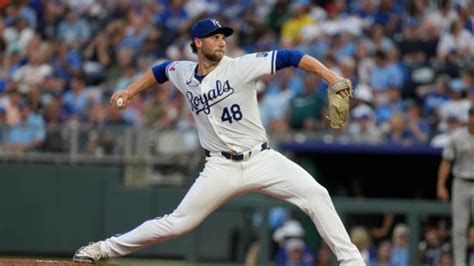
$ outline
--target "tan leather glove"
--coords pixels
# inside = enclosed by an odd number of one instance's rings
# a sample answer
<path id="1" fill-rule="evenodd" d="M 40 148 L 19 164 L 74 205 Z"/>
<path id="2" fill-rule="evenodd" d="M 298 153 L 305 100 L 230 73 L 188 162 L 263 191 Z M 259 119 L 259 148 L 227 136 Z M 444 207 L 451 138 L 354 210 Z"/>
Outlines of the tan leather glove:
<path id="1" fill-rule="evenodd" d="M 349 114 L 349 98 L 352 94 L 352 84 L 350 80 L 344 78 L 337 81 L 329 86 L 328 95 L 328 110 L 329 108 L 328 118 L 330 121 L 330 126 L 335 129 L 339 129 L 347 123 Z M 348 95 L 344 97 L 337 93 L 343 90 L 347 90 Z"/>

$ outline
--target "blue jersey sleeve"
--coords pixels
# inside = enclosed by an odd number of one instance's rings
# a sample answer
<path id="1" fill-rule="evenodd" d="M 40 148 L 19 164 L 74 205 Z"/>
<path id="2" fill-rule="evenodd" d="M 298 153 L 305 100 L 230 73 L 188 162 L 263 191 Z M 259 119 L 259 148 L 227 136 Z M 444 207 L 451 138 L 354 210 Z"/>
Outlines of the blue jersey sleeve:
<path id="1" fill-rule="evenodd" d="M 304 55 L 305 54 L 300 51 L 287 49 L 282 49 L 284 50 L 278 50 L 277 54 L 276 55 L 276 70 L 279 70 L 283 68 L 291 66 L 298 67 L 299 63 L 300 63 L 301 59 Z"/>
<path id="2" fill-rule="evenodd" d="M 154 75 L 156 80 L 161 84 L 169 80 L 167 76 L 166 71 L 167 67 L 172 63 L 171 61 L 167 61 L 160 64 L 153 67 L 152 66 L 152 71 Z"/>

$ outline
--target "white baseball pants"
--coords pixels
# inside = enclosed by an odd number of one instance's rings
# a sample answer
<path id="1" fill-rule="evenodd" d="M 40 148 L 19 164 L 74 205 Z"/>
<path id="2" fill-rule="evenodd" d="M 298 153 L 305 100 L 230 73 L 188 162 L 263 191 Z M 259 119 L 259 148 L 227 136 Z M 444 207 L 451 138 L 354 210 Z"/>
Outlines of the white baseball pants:
<path id="1" fill-rule="evenodd" d="M 313 177 L 298 165 L 276 151 L 270 149 L 261 152 L 244 161 L 232 161 L 219 156 L 208 157 L 204 168 L 177 208 L 170 214 L 163 217 L 148 220 L 131 231 L 119 236 L 109 238 L 101 242 L 102 250 L 110 257 L 122 256 L 139 249 L 171 239 L 190 231 L 198 225 L 213 211 L 227 201 L 238 196 L 251 192 L 259 192 L 291 203 L 297 206 L 309 216 L 316 226 L 318 231 L 336 256 L 341 265 L 347 265 L 354 266 L 365 265 L 358 249 L 352 244 L 341 220 L 336 212 L 327 190 L 315 181 Z"/>

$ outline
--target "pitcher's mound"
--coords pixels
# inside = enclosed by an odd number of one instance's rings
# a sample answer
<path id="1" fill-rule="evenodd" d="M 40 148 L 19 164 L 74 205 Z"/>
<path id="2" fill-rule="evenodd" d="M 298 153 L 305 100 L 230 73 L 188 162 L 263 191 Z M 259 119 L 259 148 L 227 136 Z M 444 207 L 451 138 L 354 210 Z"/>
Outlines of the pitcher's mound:
<path id="1" fill-rule="evenodd" d="M 83 266 L 96 265 L 96 266 L 99 264 L 84 263 L 80 263 L 71 261 L 51 260 L 42 260 L 22 259 L 0 259 L 0 266 L 50 266 L 48 265 L 57 266 Z M 117 264 L 106 264 L 100 263 L 101 266 L 105 265 L 110 266 L 115 265 Z"/>

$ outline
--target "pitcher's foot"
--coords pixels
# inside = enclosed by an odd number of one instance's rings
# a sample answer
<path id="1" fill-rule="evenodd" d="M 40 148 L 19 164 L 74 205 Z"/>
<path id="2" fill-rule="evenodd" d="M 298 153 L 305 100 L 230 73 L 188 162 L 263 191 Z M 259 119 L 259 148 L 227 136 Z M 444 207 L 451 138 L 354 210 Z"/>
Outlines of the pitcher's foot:
<path id="1" fill-rule="evenodd" d="M 105 258 L 106 256 L 102 253 L 101 248 L 101 242 L 92 242 L 88 244 L 90 245 L 84 246 L 82 247 L 77 250 L 73 257 L 73 261 L 80 262 L 96 262 L 100 260 L 101 258 Z"/>

